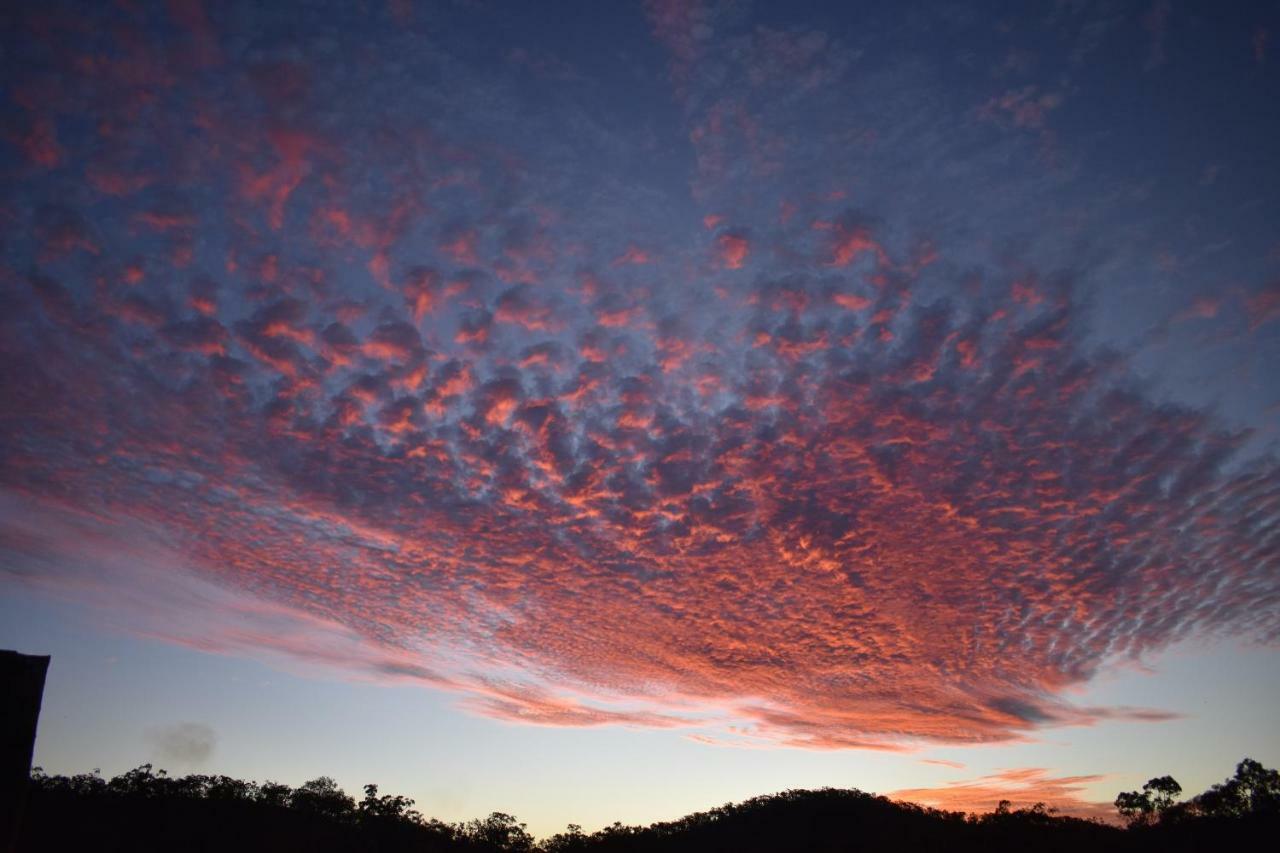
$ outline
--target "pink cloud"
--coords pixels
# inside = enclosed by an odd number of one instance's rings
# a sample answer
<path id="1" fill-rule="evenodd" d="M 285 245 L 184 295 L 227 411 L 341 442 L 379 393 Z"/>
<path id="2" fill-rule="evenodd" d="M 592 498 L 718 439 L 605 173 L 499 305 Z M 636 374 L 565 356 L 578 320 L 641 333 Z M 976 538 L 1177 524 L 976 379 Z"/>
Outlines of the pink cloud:
<path id="1" fill-rule="evenodd" d="M 1070 816 L 1113 822 L 1117 820 L 1112 804 L 1085 800 L 1083 794 L 1088 786 L 1106 778 L 1096 775 L 1055 777 L 1043 768 L 1020 768 L 1002 771 L 972 780 L 947 783 L 941 787 L 900 789 L 889 793 L 889 797 L 945 810 L 978 813 L 992 812 L 1000 801 L 1007 800 L 1013 809 L 1028 808 L 1040 802 Z"/>
<path id="2" fill-rule="evenodd" d="M 480 105 L 462 85 L 438 116 L 351 104 L 371 73 L 337 87 L 325 69 L 290 60 L 246 66 L 224 92 L 135 35 L 65 71 L 104 107 L 80 102 L 94 132 L 68 135 L 49 112 L 57 168 L 24 181 L 89 180 L 87 195 L 12 216 L 0 333 L 0 404 L 6 431 L 2 549 L 43 592 L 114 603 L 128 629 L 230 654 L 260 654 L 452 689 L 476 713 L 542 725 L 678 726 L 696 720 L 701 738 L 762 746 L 884 749 L 1020 741 L 1047 727 L 1168 719 L 1158 710 L 1078 706 L 1071 691 L 1115 663 L 1140 659 L 1184 638 L 1226 633 L 1275 640 L 1278 558 L 1268 547 L 1277 460 L 1255 456 L 1211 414 L 1148 396 L 1122 356 L 1094 350 L 1076 290 L 1062 277 L 1018 268 L 979 241 L 939 254 L 871 213 L 832 210 L 856 181 L 829 172 L 763 102 L 779 85 L 802 93 L 840 75 L 840 50 L 823 34 L 754 28 L 734 35 L 734 58 L 711 38 L 734 18 L 723 6 L 649 3 L 653 31 L 667 47 L 694 150 L 693 202 L 716 213 L 688 223 L 663 204 L 651 231 L 630 226 L 646 210 L 592 201 L 570 156 L 539 160 L 540 122 L 510 119 L 498 85 Z M 1062 93 L 1025 86 L 996 93 L 983 115 L 1018 132 L 1046 134 Z M 177 3 L 171 12 L 187 46 L 197 46 L 216 7 Z M 703 91 L 708 51 L 735 62 L 743 85 Z M 1253 330 L 1280 318 L 1271 284 L 1244 299 Z M 788 153 L 801 161 L 812 185 L 778 192 L 770 175 Z M 850 127 L 837 153 L 865 152 L 895 137 Z M 1046 776 L 981 783 L 1052 790 Z M 556 70 L 529 52 L 506 56 L 525 69 Z M 1221 311 L 1212 299 L 1189 306 L 1196 318 Z"/>
<path id="3" fill-rule="evenodd" d="M 733 270 L 741 269 L 750 253 L 752 247 L 749 240 L 744 234 L 727 232 L 719 235 L 716 239 L 716 254 L 718 262 L 723 268 Z"/>
<path id="4" fill-rule="evenodd" d="M 613 260 L 612 264 L 615 266 L 632 265 L 645 265 L 651 263 L 653 259 L 648 252 L 633 245 L 628 247 L 626 251 Z"/>
<path id="5" fill-rule="evenodd" d="M 1269 283 L 1255 293 L 1245 297 L 1245 308 L 1250 330 L 1255 330 L 1280 318 L 1280 279 Z"/>

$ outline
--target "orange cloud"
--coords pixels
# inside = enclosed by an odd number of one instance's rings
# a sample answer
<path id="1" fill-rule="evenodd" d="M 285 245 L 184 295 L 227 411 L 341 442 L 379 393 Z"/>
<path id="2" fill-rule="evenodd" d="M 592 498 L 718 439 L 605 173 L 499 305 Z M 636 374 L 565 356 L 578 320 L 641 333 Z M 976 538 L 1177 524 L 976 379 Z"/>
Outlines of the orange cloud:
<path id="1" fill-rule="evenodd" d="M 1040 802 L 1070 816 L 1116 822 L 1115 808 L 1109 803 L 1090 801 L 1083 798 L 1082 793 L 1088 786 L 1106 777 L 1097 775 L 1053 777 L 1043 768 L 1021 768 L 1002 771 L 972 780 L 947 783 L 941 787 L 900 789 L 889 793 L 889 797 L 945 810 L 978 813 L 992 812 L 1000 801 L 1007 800 L 1013 809 L 1028 808 Z"/>

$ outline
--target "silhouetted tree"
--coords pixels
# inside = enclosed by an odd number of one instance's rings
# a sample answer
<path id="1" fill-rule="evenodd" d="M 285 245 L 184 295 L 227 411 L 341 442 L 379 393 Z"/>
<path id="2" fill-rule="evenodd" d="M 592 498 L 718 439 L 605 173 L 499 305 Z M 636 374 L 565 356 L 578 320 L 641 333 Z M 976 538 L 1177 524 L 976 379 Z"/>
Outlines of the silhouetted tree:
<path id="1" fill-rule="evenodd" d="M 584 834 L 580 825 L 571 823 L 567 825 L 566 830 L 553 836 L 542 844 L 542 849 L 548 853 L 577 853 L 588 850 L 590 846 L 590 837 Z"/>
<path id="2" fill-rule="evenodd" d="M 261 792 L 259 786 L 253 782 L 248 782 L 223 775 L 208 777 L 204 789 L 204 796 L 211 800 L 236 801 L 250 801 L 259 799 Z"/>
<path id="3" fill-rule="evenodd" d="M 1120 814 L 1132 826 L 1143 826 L 1158 822 L 1175 803 L 1182 790 L 1180 785 L 1169 775 L 1148 780 L 1141 792 L 1123 792 L 1117 796 L 1114 804 Z"/>
<path id="4" fill-rule="evenodd" d="M 419 823 L 422 819 L 421 813 L 413 809 L 414 800 L 400 795 L 388 795 L 378 796 L 378 787 L 373 784 L 364 785 L 365 797 L 358 806 L 359 816 L 362 820 L 374 819 L 404 821 Z"/>
<path id="5" fill-rule="evenodd" d="M 336 820 L 342 820 L 350 817 L 355 807 L 355 801 L 337 786 L 331 777 L 323 776 L 307 782 L 292 792 L 289 802 L 290 807 L 299 811 L 308 812 Z"/>
<path id="6" fill-rule="evenodd" d="M 515 817 L 501 812 L 493 812 L 486 818 L 472 820 L 465 825 L 464 834 L 470 839 L 503 851 L 515 851 L 519 853 L 534 850 L 534 838 L 526 831 L 526 825 L 518 822 Z"/>
<path id="7" fill-rule="evenodd" d="M 1234 777 L 1212 787 L 1192 800 L 1198 813 L 1208 816 L 1229 817 L 1242 817 L 1248 815 L 1280 815 L 1280 772 L 1265 768 L 1257 761 L 1245 757 L 1237 766 Z"/>
<path id="8" fill-rule="evenodd" d="M 267 805 L 284 808 L 289 804 L 293 791 L 291 787 L 287 785 L 270 781 L 266 781 L 258 788 L 257 801 Z"/>
<path id="9" fill-rule="evenodd" d="M 153 772 L 153 766 L 149 762 L 112 778 L 107 784 L 108 790 L 112 793 L 128 796 L 139 797 L 147 797 L 169 792 L 170 788 L 164 786 L 163 782 L 167 775 L 162 769 L 158 774 Z"/>
<path id="10" fill-rule="evenodd" d="M 1189 853 L 1193 851 L 1244 849 L 1253 838 L 1274 836 L 1280 828 L 1280 775 L 1247 758 L 1237 766 L 1235 776 L 1187 802 L 1177 802 L 1181 787 L 1168 775 L 1150 780 L 1141 791 L 1122 794 L 1116 804 L 1130 821 L 1130 830 L 1056 814 L 1042 803 L 1017 810 L 1006 800 L 986 815 L 966 815 L 897 802 L 855 790 L 832 789 L 787 791 L 644 826 L 611 825 L 588 835 L 576 824 L 538 845 L 518 819 L 500 811 L 459 825 L 424 819 L 408 797 L 380 794 L 377 785 L 367 785 L 358 804 L 329 777 L 316 778 L 295 789 L 273 781 L 259 784 L 224 776 L 190 775 L 176 778 L 145 764 L 107 780 L 98 773 L 51 777 L 37 767 L 31 774 L 30 816 L 17 849 L 21 851 L 76 849 L 138 853 L 179 849 L 249 853 L 372 851 L 379 853 L 638 853 L 717 853 L 791 850 L 875 852 L 913 850 L 1000 853 L 1033 849 L 1040 853 Z"/>

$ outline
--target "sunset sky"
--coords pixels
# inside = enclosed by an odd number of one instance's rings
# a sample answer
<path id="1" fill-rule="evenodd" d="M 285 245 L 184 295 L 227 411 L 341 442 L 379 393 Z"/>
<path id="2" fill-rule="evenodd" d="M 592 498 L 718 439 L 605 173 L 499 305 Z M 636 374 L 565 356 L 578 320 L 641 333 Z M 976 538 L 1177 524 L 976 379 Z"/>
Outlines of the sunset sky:
<path id="1" fill-rule="evenodd" d="M 1104 816 L 1117 792 L 1168 772 L 1192 794 L 1229 775 L 1241 757 L 1280 762 L 1280 4 L 1200 2 L 556 2 L 40 2 L 6 4 L 0 41 L 0 647 L 53 655 L 35 759 L 50 772 L 121 771 L 141 763 L 297 784 L 326 773 L 352 792 L 372 781 L 445 821 L 510 811 L 537 833 L 657 820 L 788 787 L 850 786 L 949 808 L 990 810 L 1000 798 Z"/>

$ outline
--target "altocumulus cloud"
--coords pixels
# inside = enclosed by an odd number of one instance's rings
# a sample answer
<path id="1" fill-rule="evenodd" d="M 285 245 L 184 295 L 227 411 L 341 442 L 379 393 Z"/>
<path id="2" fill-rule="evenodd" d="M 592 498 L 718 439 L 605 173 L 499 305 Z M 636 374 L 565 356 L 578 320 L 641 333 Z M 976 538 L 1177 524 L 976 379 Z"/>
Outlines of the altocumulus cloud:
<path id="1" fill-rule="evenodd" d="M 830 116 L 852 53 L 815 34 L 747 33 L 728 46 L 743 92 L 710 91 L 702 66 L 716 42 L 689 38 L 675 11 L 659 3 L 653 20 L 696 150 L 693 202 L 683 219 L 648 188 L 619 204 L 614 167 L 640 155 L 633 140 L 587 120 L 572 98 L 545 115 L 526 108 L 518 80 L 466 66 L 421 32 L 405 63 L 372 59 L 337 76 L 320 60 L 346 29 L 294 33 L 243 57 L 211 31 L 105 9 L 129 54 L 100 53 L 76 30 L 27 44 L 20 132 L 5 153 L 18 177 L 3 258 L 0 324 L 0 553 L 7 578 L 143 614 L 135 629 L 211 650 L 266 653 L 459 691 L 475 712 L 531 724 L 732 727 L 735 742 L 891 749 L 922 741 L 974 743 L 1015 739 L 1038 727 L 1164 717 L 1157 709 L 1080 707 L 1063 696 L 1104 667 L 1189 637 L 1229 633 L 1274 643 L 1280 633 L 1277 464 L 1207 412 L 1155 399 L 1136 382 L 1126 354 L 1090 345 L 1089 268 L 1016 261 L 952 230 L 907 236 L 896 202 L 815 189 L 844 178 L 811 170 L 856 137 L 834 126 L 800 134 L 763 106 L 779 68 L 800 76 L 814 114 Z M 213 734 L 187 727 L 159 733 L 156 746 L 201 760 Z M 730 203 L 742 185 L 816 187 L 760 209 Z M 443 69 L 450 86 L 413 86 Z M 164 39 L 195 46 L 173 60 Z M 408 37 L 385 19 L 387 43 Z M 1000 131 L 975 118 L 971 133 Z"/>

